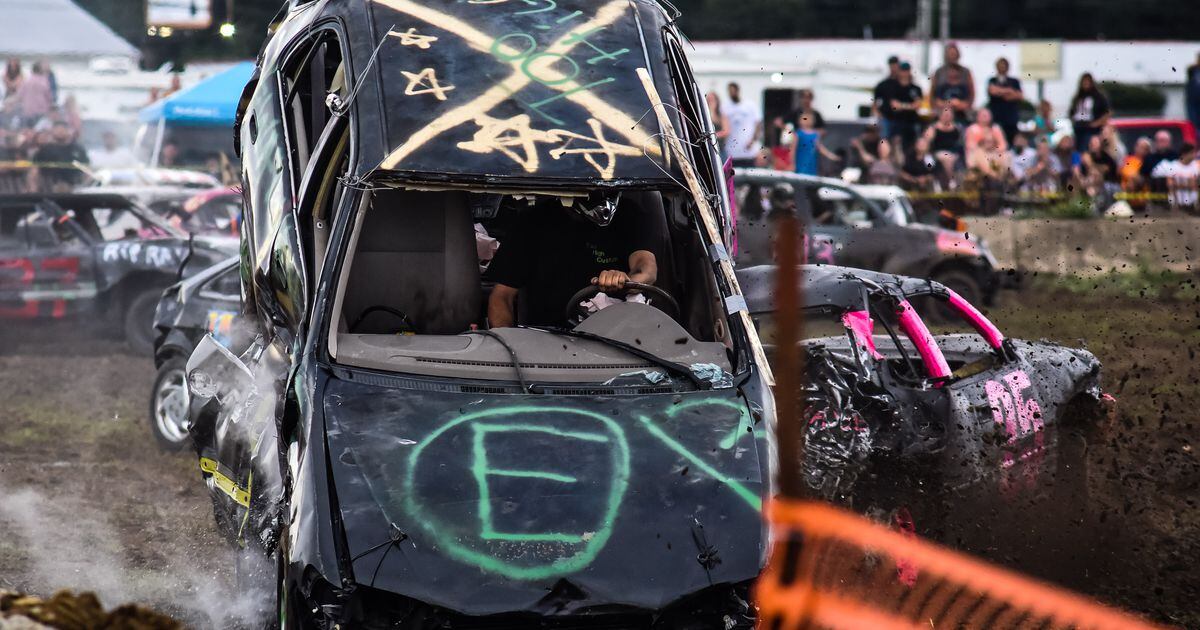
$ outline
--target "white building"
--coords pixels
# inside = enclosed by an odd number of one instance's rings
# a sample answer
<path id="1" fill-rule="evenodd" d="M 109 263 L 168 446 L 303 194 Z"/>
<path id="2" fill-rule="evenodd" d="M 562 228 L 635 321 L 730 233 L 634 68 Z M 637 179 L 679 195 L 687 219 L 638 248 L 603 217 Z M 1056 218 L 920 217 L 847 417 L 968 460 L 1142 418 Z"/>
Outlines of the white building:
<path id="1" fill-rule="evenodd" d="M 873 87 L 886 73 L 886 59 L 893 54 L 912 62 L 917 83 L 927 90 L 928 78 L 922 71 L 922 42 L 915 40 L 870 40 L 816 39 L 807 40 L 695 42 L 689 56 L 702 89 L 725 94 L 725 85 L 731 81 L 739 82 L 747 99 L 761 105 L 770 90 L 815 89 L 815 106 L 829 120 L 858 118 L 860 107 L 869 107 Z M 1168 98 L 1164 114 L 1169 117 L 1185 117 L 1183 89 L 1186 68 L 1196 62 L 1200 41 L 1153 42 L 1135 41 L 1111 42 L 1071 41 L 1061 43 L 1061 79 L 1045 82 L 1045 97 L 1054 105 L 1057 115 L 1064 115 L 1081 73 L 1092 72 L 1098 81 L 1114 81 L 1160 88 Z M 1022 80 L 1027 100 L 1036 102 L 1038 82 L 1027 79 L 1022 69 L 1022 42 L 1015 40 L 958 40 L 963 64 L 972 70 L 976 84 L 977 107 L 986 102 L 986 81 L 994 72 L 994 60 L 1003 56 L 1011 62 L 1011 75 Z M 935 41 L 930 50 L 930 72 L 942 63 L 942 47 Z"/>

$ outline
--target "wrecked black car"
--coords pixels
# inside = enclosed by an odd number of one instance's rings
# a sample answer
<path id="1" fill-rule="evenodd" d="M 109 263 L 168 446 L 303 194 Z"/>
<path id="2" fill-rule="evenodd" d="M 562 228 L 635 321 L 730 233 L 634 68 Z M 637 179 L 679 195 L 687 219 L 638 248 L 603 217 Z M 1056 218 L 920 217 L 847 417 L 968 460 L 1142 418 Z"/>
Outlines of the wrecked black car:
<path id="1" fill-rule="evenodd" d="M 805 479 L 816 496 L 852 503 L 859 507 L 877 500 L 892 504 L 922 492 L 938 495 L 977 485 L 992 497 L 1036 491 L 1063 468 L 1082 466 L 1079 423 L 1099 418 L 1111 400 L 1101 392 L 1099 361 L 1089 351 L 1048 343 L 1009 339 L 973 305 L 949 287 L 933 281 L 834 266 L 806 265 L 802 266 L 806 365 L 809 381 L 802 407 L 806 424 Z M 772 303 L 775 267 L 762 266 L 738 270 L 751 311 L 767 348 L 772 348 L 776 317 Z M 932 299 L 958 315 L 960 333 L 933 334 L 916 307 Z M 1063 471 L 1079 484 L 1084 482 L 1082 470 Z"/>
<path id="2" fill-rule="evenodd" d="M 1002 277 L 996 260 L 985 242 L 976 236 L 910 221 L 865 198 L 853 187 L 833 179 L 760 169 L 738 169 L 736 173 L 737 225 L 737 245 L 735 257 L 739 266 L 748 267 L 774 263 L 771 245 L 775 213 L 788 212 L 796 215 L 807 227 L 806 262 L 837 265 L 933 279 L 949 287 L 973 304 L 991 304 L 1002 284 Z M 938 310 L 938 317 L 953 318 L 952 311 Z"/>
<path id="3" fill-rule="evenodd" d="M 650 0 L 437 3 L 380 1 L 293 3 L 280 18 L 241 104 L 238 134 L 248 204 L 242 223 L 242 313 L 251 341 L 228 348 L 205 336 L 187 363 L 191 432 L 222 534 L 238 548 L 242 564 L 266 574 L 270 616 L 289 628 L 460 628 L 491 627 L 752 628 L 748 588 L 763 566 L 768 544 L 760 507 L 771 492 L 774 417 L 769 370 L 721 237 L 728 229 L 725 185 L 707 114 L 670 15 Z"/>
<path id="4" fill-rule="evenodd" d="M 216 342 L 227 347 L 235 346 L 234 334 L 243 328 L 235 325 L 241 304 L 240 289 L 239 258 L 232 257 L 170 287 L 163 292 L 154 316 L 154 329 L 157 335 L 154 344 L 154 359 L 157 372 L 151 388 L 149 419 L 152 434 L 165 450 L 178 450 L 191 443 L 187 429 L 189 400 L 185 372 L 186 362 L 201 339 L 210 333 Z"/>
<path id="5" fill-rule="evenodd" d="M 189 237 L 121 195 L 84 193 L 80 194 L 33 194 L 0 196 L 0 319 L 56 319 L 74 316 L 100 318 L 108 329 L 123 335 L 133 351 L 150 352 L 154 338 L 151 326 L 156 305 L 164 288 L 177 280 L 183 263 L 193 270 L 204 268 L 236 252 L 236 242 L 231 239 L 196 239 L 190 242 Z"/>

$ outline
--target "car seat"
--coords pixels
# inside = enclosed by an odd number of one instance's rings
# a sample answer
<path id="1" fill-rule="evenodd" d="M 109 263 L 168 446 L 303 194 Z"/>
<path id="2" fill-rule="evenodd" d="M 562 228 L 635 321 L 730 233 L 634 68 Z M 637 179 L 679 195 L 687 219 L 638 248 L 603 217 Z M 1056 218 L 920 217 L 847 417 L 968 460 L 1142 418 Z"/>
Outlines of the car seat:
<path id="1" fill-rule="evenodd" d="M 433 335 L 459 334 L 478 321 L 482 296 L 473 224 L 466 193 L 385 190 L 377 192 L 362 225 L 343 303 L 343 314 L 348 324 L 348 332 L 358 334 L 393 334 L 399 332 Z"/>

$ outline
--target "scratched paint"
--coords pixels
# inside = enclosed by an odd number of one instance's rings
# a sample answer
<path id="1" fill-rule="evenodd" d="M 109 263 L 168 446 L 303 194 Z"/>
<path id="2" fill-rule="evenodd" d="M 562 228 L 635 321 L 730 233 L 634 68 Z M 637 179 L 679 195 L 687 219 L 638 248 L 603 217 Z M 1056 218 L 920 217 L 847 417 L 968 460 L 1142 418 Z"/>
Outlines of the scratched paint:
<path id="1" fill-rule="evenodd" d="M 517 581 L 541 580 L 576 573 L 592 566 L 619 532 L 636 536 L 649 510 L 659 517 L 690 525 L 697 516 L 730 522 L 728 513 L 758 524 L 763 485 L 758 457 L 766 435 L 757 429 L 741 399 L 704 396 L 677 401 L 664 397 L 639 398 L 629 413 L 620 413 L 595 403 L 544 406 L 533 401 L 466 411 L 431 426 L 419 422 L 422 436 L 395 440 L 413 425 L 405 420 L 390 421 L 385 432 L 369 438 L 360 428 L 346 432 L 362 442 L 352 448 L 377 501 L 393 523 L 414 523 L 422 535 L 413 537 L 417 544 L 484 571 Z M 337 403 L 336 415 L 354 414 L 360 398 Z M 661 497 L 674 496 L 669 507 L 648 507 Z M 647 407 L 650 400 L 666 402 Z"/>
<path id="2" fill-rule="evenodd" d="M 101 252 L 101 261 L 106 262 L 123 262 L 160 268 L 169 268 L 178 265 L 184 252 L 183 248 L 176 246 L 164 246 L 131 241 L 133 242 L 118 242 L 105 244 Z"/>
<path id="3" fill-rule="evenodd" d="M 384 64 L 398 69 L 397 83 L 404 91 L 389 119 L 413 120 L 380 167 L 384 169 L 418 170 L 432 159 L 440 159 L 448 145 L 471 155 L 503 158 L 527 174 L 584 174 L 589 171 L 606 180 L 637 173 L 656 178 L 664 177 L 660 143 L 642 120 L 650 105 L 640 89 L 627 89 L 635 67 L 645 65 L 631 7 L 627 0 L 613 0 L 597 4 L 551 0 L 526 0 L 471 2 L 434 6 L 410 0 L 376 0 L 376 6 L 393 11 L 393 16 L 377 17 L 378 23 L 397 23 L 385 32 Z M 489 162 L 491 174 L 508 172 L 503 162 Z M 420 99 L 433 109 L 414 109 L 407 99 Z M 464 162 L 445 158 L 452 170 L 464 167 Z"/>
<path id="4" fill-rule="evenodd" d="M 409 458 L 404 483 L 404 507 L 450 555 L 463 562 L 509 578 L 531 580 L 575 572 L 589 565 L 608 542 L 629 482 L 630 455 L 627 437 L 619 424 L 599 413 L 566 407 L 515 406 L 466 414 L 440 427 L 415 446 Z M 543 480 L 557 486 L 572 485 L 593 489 L 600 517 L 589 523 L 563 512 L 560 519 L 574 521 L 575 528 L 568 531 L 562 521 L 554 531 L 499 532 L 492 511 L 491 484 L 493 475 L 522 481 Z M 478 528 L 472 531 L 441 516 L 429 500 L 429 486 L 421 481 L 423 456 L 430 447 L 456 429 L 471 428 L 471 457 L 469 468 L 477 486 L 478 496 L 475 506 Z M 587 445 L 601 445 L 600 451 L 607 454 L 606 470 L 599 472 L 575 467 L 570 473 L 562 471 L 505 469 L 489 462 L 488 434 L 543 438 L 536 444 L 576 454 Z M 561 424 L 579 425 L 588 429 L 562 429 Z M 532 508 L 544 511 L 548 507 L 544 501 Z M 519 441 L 509 440 L 510 448 Z"/>

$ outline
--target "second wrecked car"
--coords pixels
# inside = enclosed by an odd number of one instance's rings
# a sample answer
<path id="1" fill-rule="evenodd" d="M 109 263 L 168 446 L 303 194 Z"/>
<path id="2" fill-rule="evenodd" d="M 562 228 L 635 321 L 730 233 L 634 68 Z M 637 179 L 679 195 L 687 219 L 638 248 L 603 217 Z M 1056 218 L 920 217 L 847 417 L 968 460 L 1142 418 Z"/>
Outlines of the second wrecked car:
<path id="1" fill-rule="evenodd" d="M 805 350 L 808 382 L 801 418 L 806 422 L 805 478 L 812 491 L 819 496 L 868 506 L 881 499 L 894 505 L 903 497 L 927 492 L 934 497 L 960 489 L 982 487 L 986 496 L 1035 493 L 1063 467 L 1082 467 L 1078 455 L 1083 423 L 1097 420 L 1112 399 L 1101 392 L 1101 363 L 1088 350 L 1009 338 L 972 304 L 951 289 L 935 281 L 836 266 L 806 265 L 801 267 L 804 299 Z M 753 315 L 768 348 L 774 342 L 774 266 L 761 266 L 738 270 Z M 956 314 L 962 333 L 933 334 L 920 313 L 934 309 Z M 1084 483 L 1082 470 L 1062 471 L 1076 483 Z M 921 491 L 917 479 L 929 484 Z"/>

